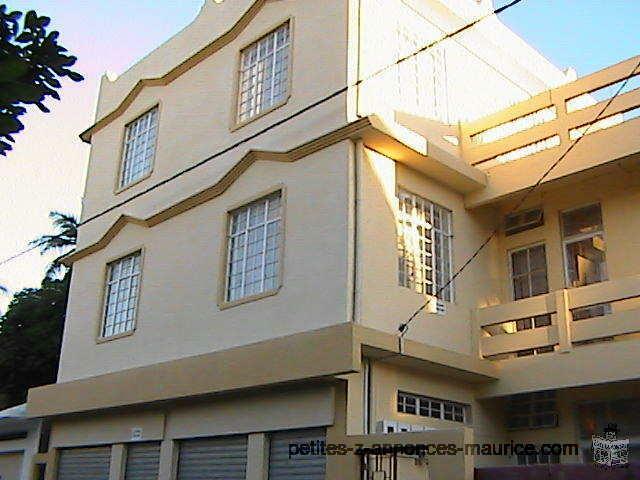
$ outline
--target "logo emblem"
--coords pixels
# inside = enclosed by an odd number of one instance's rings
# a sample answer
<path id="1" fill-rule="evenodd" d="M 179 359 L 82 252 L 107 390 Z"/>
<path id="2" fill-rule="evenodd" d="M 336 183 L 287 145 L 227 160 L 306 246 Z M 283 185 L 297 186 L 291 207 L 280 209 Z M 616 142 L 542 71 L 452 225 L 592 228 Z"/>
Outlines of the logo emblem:
<path id="1" fill-rule="evenodd" d="M 617 439 L 618 428 L 616 424 L 609 424 L 604 430 L 604 436 L 599 436 L 595 435 L 592 437 L 593 445 L 593 457 L 594 463 L 598 466 L 606 468 L 615 468 L 628 466 L 628 453 L 629 439 Z"/>

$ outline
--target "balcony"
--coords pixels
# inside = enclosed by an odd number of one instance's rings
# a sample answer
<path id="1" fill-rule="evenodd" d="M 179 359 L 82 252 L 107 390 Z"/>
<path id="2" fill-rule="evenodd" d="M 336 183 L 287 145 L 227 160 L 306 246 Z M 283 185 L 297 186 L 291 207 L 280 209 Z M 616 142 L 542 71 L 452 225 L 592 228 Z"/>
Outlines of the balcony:
<path id="1" fill-rule="evenodd" d="M 480 331 L 480 353 L 484 358 L 500 360 L 533 355 L 561 353 L 593 343 L 630 339 L 633 334 L 640 333 L 640 275 L 575 288 L 561 290 L 547 294 L 498 305 L 477 309 L 476 317 Z"/>
<path id="2" fill-rule="evenodd" d="M 487 188 L 469 193 L 466 197 L 467 207 L 473 207 L 492 202 L 531 187 L 560 156 L 576 138 L 584 137 L 569 154 L 545 179 L 544 183 L 555 181 L 573 174 L 601 167 L 640 151 L 640 72 L 638 68 L 624 90 L 609 106 L 599 121 L 593 122 L 617 89 L 640 61 L 640 55 L 543 93 L 479 120 L 461 124 L 459 133 L 460 153 L 466 162 L 487 173 L 489 179 Z"/>
<path id="3" fill-rule="evenodd" d="M 486 387 L 480 395 L 487 398 L 548 389 L 566 388 L 603 383 L 640 379 L 640 365 L 637 361 L 637 353 L 640 348 L 640 274 L 577 288 L 565 289 L 538 296 L 503 304 L 476 309 L 476 327 L 480 334 L 479 349 L 481 356 L 497 367 L 499 380 Z M 548 320 L 536 325 L 535 318 Z"/>

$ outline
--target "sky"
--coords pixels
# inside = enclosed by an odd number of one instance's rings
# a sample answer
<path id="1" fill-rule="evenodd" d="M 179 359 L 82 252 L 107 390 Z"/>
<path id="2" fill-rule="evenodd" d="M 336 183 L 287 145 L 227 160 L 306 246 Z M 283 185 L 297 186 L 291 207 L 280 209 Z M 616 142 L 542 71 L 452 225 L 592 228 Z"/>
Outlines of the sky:
<path id="1" fill-rule="evenodd" d="M 16 144 L 7 157 L 0 157 L 0 262 L 27 247 L 29 241 L 50 230 L 49 212 L 53 210 L 79 214 L 90 147 L 79 140 L 78 134 L 93 123 L 99 80 L 104 72 L 120 73 L 187 25 L 197 14 L 204 0 L 0 0 L 10 8 L 25 11 L 31 9 L 52 18 L 51 27 L 61 32 L 59 42 L 78 58 L 75 69 L 86 77 L 82 83 L 64 82 L 60 102 L 48 101 L 52 113 L 44 114 L 35 109 L 22 118 L 27 128 L 16 136 Z M 574 67 L 581 76 L 640 53 L 640 0 L 525 0 L 501 15 L 502 21 L 560 68 Z M 14 293 L 25 287 L 38 287 L 48 263 L 52 257 L 42 257 L 36 250 L 0 266 L 0 283 Z M 6 308 L 10 296 L 0 296 L 0 312 Z M 495 0 L 496 7 L 506 0 Z"/>

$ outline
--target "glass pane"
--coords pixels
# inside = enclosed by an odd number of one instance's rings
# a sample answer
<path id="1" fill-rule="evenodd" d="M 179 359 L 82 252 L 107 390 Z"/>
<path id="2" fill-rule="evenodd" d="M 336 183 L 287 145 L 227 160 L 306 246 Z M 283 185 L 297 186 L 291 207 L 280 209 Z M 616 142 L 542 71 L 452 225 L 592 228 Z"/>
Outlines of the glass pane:
<path id="1" fill-rule="evenodd" d="M 607 280 L 607 275 L 604 238 L 600 235 L 595 236 L 582 240 L 566 244 L 566 267 L 569 286 L 574 287 L 582 286 Z"/>
<path id="2" fill-rule="evenodd" d="M 530 268 L 532 271 L 537 270 L 546 270 L 546 266 L 545 245 L 540 245 L 530 248 L 529 250 L 530 264 Z"/>
<path id="3" fill-rule="evenodd" d="M 599 203 L 578 209 L 563 213 L 562 216 L 563 236 L 565 237 L 599 231 L 602 230 L 602 224 L 601 209 Z"/>
<path id="4" fill-rule="evenodd" d="M 548 286 L 546 270 L 542 270 L 531 273 L 531 296 L 540 295 L 548 292 Z"/>
<path id="5" fill-rule="evenodd" d="M 524 274 L 528 272 L 528 267 L 527 250 L 520 250 L 512 253 L 512 272 L 514 276 Z"/>
<path id="6" fill-rule="evenodd" d="M 530 289 L 529 280 L 527 276 L 521 276 L 513 279 L 514 297 L 515 300 L 530 297 Z"/>

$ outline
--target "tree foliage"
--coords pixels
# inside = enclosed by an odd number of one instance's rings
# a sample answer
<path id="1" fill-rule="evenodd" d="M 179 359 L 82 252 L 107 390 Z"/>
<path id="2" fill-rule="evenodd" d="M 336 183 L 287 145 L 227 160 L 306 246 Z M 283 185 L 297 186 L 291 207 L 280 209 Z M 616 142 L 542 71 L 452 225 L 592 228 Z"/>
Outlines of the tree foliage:
<path id="1" fill-rule="evenodd" d="M 27 11 L 22 27 L 19 20 L 24 16 L 20 11 L 9 11 L 7 5 L 0 3 L 0 155 L 4 155 L 12 148 L 9 142 L 14 142 L 13 134 L 23 130 L 24 126 L 19 117 L 26 113 L 26 106 L 34 105 L 44 112 L 50 112 L 43 102 L 49 97 L 60 100 L 57 90 L 61 88 L 60 79 L 65 77 L 77 82 L 83 80 L 82 75 L 68 68 L 76 63 L 76 57 L 66 54 L 67 50 L 58 44 L 58 31 L 46 32 L 51 18 L 39 15 L 33 11 Z"/>
<path id="2" fill-rule="evenodd" d="M 46 234 L 30 242 L 30 246 L 34 246 L 39 248 L 42 255 L 51 251 L 63 252 L 59 256 L 52 261 L 46 273 L 46 278 L 54 278 L 64 267 L 61 262 L 62 258 L 67 254 L 69 249 L 75 246 L 77 240 L 78 226 L 78 220 L 72 215 L 63 213 L 56 211 L 51 211 L 49 216 L 56 231 L 54 234 Z"/>
<path id="3" fill-rule="evenodd" d="M 60 260 L 64 253 L 51 263 L 40 288 L 26 288 L 14 295 L 5 314 L 0 317 L 0 397 L 12 404 L 24 403 L 29 388 L 51 383 L 56 381 L 65 317 L 71 270 L 67 269 L 63 278 L 55 278 L 62 267 Z M 44 235 L 33 241 L 31 245 L 38 247 L 43 254 L 52 251 L 66 252 L 76 244 L 78 221 L 71 215 L 52 211 L 50 215 L 55 231 L 51 234 Z"/>
<path id="4" fill-rule="evenodd" d="M 24 402 L 29 388 L 55 382 L 56 378 L 68 295 L 69 275 L 61 279 L 45 279 L 40 288 L 27 288 L 14 295 L 7 311 L 0 319 L 0 396 L 5 395 L 9 404 L 18 404 Z"/>

